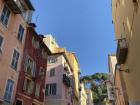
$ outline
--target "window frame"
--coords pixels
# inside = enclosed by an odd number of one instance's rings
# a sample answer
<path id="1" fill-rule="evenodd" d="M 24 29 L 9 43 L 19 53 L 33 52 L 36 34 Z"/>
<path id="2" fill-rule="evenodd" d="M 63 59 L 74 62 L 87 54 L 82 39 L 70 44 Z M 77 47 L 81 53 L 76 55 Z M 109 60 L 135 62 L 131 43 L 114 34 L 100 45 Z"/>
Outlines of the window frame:
<path id="1" fill-rule="evenodd" d="M 20 58 L 20 52 L 17 49 L 14 49 L 12 54 L 11 62 L 10 65 L 12 69 L 14 69 L 16 72 L 18 68 L 18 63 Z M 18 54 L 18 58 L 14 58 L 14 54 L 16 50 L 16 53 L 18 53 L 16 55 Z M 13 60 L 14 60 L 14 64 L 15 64 L 15 60 L 16 60 L 16 67 L 14 67 L 15 65 L 14 66 L 12 65 Z M 14 58 L 14 59 L 13 58 Z"/>
<path id="2" fill-rule="evenodd" d="M 138 11 L 139 1 L 137 0 L 132 0 L 134 7 L 135 12 L 137 13 Z"/>
<path id="3" fill-rule="evenodd" d="M 25 73 L 34 77 L 36 76 L 36 62 L 33 60 L 34 59 L 29 56 L 26 56 L 24 60 L 24 69 Z M 27 68 L 29 67 L 26 67 L 30 65 L 28 63 L 27 65 L 27 60 L 30 59 L 31 60 L 33 64 L 32 67 L 32 71 L 31 72 L 33 73 L 29 74 L 27 71 Z"/>
<path id="4" fill-rule="evenodd" d="M 0 38 L 2 38 L 0 46 L 0 53 L 2 53 L 3 46 L 4 42 L 4 38 L 0 33 Z"/>
<path id="5" fill-rule="evenodd" d="M 24 29 L 23 25 L 20 24 L 18 30 L 17 37 L 18 41 L 22 42 L 23 38 L 24 38 L 25 28 Z"/>
<path id="6" fill-rule="evenodd" d="M 4 96 L 3 97 L 5 101 L 9 102 L 10 103 L 11 102 L 12 96 L 13 95 L 13 90 L 14 90 L 14 81 L 12 79 L 8 79 L 6 80 L 5 90 L 4 90 Z M 9 88 L 11 88 L 11 87 L 7 87 L 8 86 L 8 81 L 11 82 L 10 84 L 12 84 L 12 89 L 10 94 L 10 99 L 8 100 L 8 96 L 6 97 L 6 94 L 9 94 L 9 93 L 7 93 L 7 88 L 8 88 L 8 91 L 9 91 Z M 7 99 L 6 99 L 7 98 Z"/>
<path id="7" fill-rule="evenodd" d="M 56 74 L 55 70 L 56 72 L 56 68 L 51 68 L 50 71 L 49 75 L 50 73 L 50 77 L 54 77 Z"/>
<path id="8" fill-rule="evenodd" d="M 44 79 L 46 74 L 45 69 L 42 67 L 40 67 L 39 72 L 39 76 L 42 78 L 40 79 Z"/>
<path id="9" fill-rule="evenodd" d="M 58 60 L 58 58 L 53 56 L 49 56 L 48 58 L 48 62 L 49 64 L 53 64 L 57 62 Z"/>
<path id="10" fill-rule="evenodd" d="M 11 14 L 11 10 L 9 8 L 6 4 L 4 4 L 2 10 L 0 17 L 0 21 L 3 25 L 7 27 L 8 26 Z M 4 23 L 4 21 L 5 19 L 2 20 L 2 16 L 4 11 L 5 6 L 8 12 L 9 10 L 9 14 L 8 18 L 7 23 Z M 6 17 L 4 14 L 4 19 Z"/>
<path id="11" fill-rule="evenodd" d="M 24 78 L 23 89 L 25 92 L 30 95 L 33 94 L 34 88 L 35 87 L 35 82 L 31 79 L 27 77 Z M 32 87 L 31 90 L 28 90 L 29 86 L 27 87 L 27 80 L 29 80 L 32 83 L 30 84 Z M 29 91 L 31 91 L 30 93 Z M 26 81 L 26 82 L 25 82 Z M 33 84 L 32 84 L 33 83 Z M 33 86 L 32 85 L 33 85 Z"/>
<path id="12" fill-rule="evenodd" d="M 40 95 L 41 88 L 41 84 L 37 83 L 36 82 L 35 89 L 35 97 L 39 97 Z M 39 88 L 38 89 L 38 93 L 37 90 L 37 84 Z"/>
<path id="13" fill-rule="evenodd" d="M 51 84 L 46 84 L 45 92 L 45 96 L 53 96 L 57 95 L 57 83 L 49 83 Z"/>

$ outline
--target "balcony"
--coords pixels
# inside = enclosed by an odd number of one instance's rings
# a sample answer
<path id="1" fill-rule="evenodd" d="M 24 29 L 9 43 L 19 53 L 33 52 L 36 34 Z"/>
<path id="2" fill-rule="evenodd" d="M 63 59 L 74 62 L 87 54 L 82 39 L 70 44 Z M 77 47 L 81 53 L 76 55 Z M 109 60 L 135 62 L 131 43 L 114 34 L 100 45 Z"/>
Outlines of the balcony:
<path id="1" fill-rule="evenodd" d="M 71 81 L 70 77 L 65 74 L 63 74 L 63 82 L 67 87 L 71 87 Z"/>
<path id="2" fill-rule="evenodd" d="M 35 10 L 34 7 L 33 7 L 31 2 L 29 1 L 31 0 L 4 0 L 7 5 L 12 11 L 12 12 L 16 14 L 20 14 L 24 11 L 30 10 L 33 11 Z"/>
<path id="3" fill-rule="evenodd" d="M 128 48 L 127 43 L 125 38 L 121 39 L 118 40 L 117 52 L 116 56 L 117 58 L 118 64 L 124 64 L 125 63 L 128 51 Z"/>
<path id="4" fill-rule="evenodd" d="M 20 10 L 21 5 L 19 0 L 5 0 L 5 2 L 12 11 L 13 12 L 16 14 L 21 14 L 21 8 Z"/>

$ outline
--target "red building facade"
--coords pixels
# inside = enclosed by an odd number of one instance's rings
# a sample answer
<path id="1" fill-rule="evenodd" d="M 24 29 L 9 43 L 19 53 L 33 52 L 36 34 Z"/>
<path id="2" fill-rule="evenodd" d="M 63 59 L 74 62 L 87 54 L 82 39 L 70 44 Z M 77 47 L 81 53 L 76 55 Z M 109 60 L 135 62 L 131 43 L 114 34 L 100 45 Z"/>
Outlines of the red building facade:
<path id="1" fill-rule="evenodd" d="M 15 103 L 15 105 L 43 105 L 44 97 L 45 84 L 45 80 L 47 65 L 47 57 L 50 52 L 48 48 L 44 43 L 42 40 L 41 36 L 39 36 L 36 32 L 34 28 L 34 24 L 30 24 L 30 25 L 27 29 L 25 45 L 22 62 L 21 64 L 21 68 L 19 72 L 19 76 L 17 88 Z"/>

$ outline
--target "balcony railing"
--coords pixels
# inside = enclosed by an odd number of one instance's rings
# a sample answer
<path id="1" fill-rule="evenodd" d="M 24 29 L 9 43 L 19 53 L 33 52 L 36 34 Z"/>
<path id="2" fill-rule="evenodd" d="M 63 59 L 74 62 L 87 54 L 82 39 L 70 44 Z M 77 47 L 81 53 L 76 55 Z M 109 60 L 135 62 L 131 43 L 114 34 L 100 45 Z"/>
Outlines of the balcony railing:
<path id="1" fill-rule="evenodd" d="M 65 74 L 63 74 L 63 82 L 66 86 L 71 87 L 71 81 L 70 77 Z"/>
<path id="2" fill-rule="evenodd" d="M 16 14 L 21 14 L 21 8 L 20 10 L 21 5 L 19 0 L 5 0 L 5 2 L 12 11 L 13 12 Z"/>
<path id="3" fill-rule="evenodd" d="M 118 42 L 117 51 L 117 55 L 116 53 L 118 64 L 124 64 L 125 63 L 128 51 L 128 48 L 127 43 L 125 38 L 121 39 L 119 39 Z"/>

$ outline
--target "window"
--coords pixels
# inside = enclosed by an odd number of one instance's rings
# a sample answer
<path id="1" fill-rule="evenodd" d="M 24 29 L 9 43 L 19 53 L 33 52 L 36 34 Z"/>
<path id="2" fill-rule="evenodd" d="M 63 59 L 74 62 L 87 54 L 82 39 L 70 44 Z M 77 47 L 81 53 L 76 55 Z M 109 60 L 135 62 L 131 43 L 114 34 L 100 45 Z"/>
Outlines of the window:
<path id="1" fill-rule="evenodd" d="M 41 79 L 44 79 L 45 77 L 45 68 L 44 70 L 41 66 L 39 73 L 39 77 L 40 75 Z"/>
<path id="2" fill-rule="evenodd" d="M 19 28 L 18 32 L 18 36 L 17 37 L 19 41 L 22 41 L 24 32 L 24 29 L 22 25 L 20 25 Z"/>
<path id="3" fill-rule="evenodd" d="M 0 36 L 0 53 L 2 53 L 2 48 L 3 38 L 4 37 Z"/>
<path id="4" fill-rule="evenodd" d="M 35 62 L 29 57 L 28 56 L 25 60 L 25 72 L 30 75 L 33 76 L 35 76 L 35 67 L 36 69 Z"/>
<path id="5" fill-rule="evenodd" d="M 55 68 L 54 68 L 50 70 L 50 77 L 56 76 L 55 75 Z"/>
<path id="6" fill-rule="evenodd" d="M 32 39 L 32 46 L 35 48 L 39 48 L 40 46 L 40 44 L 38 40 L 33 36 Z"/>
<path id="7" fill-rule="evenodd" d="M 18 51 L 16 50 L 14 50 L 13 56 L 11 64 L 11 67 L 16 70 L 17 68 L 18 60 L 20 55 Z"/>
<path id="8" fill-rule="evenodd" d="M 46 48 L 42 48 L 42 57 L 45 59 L 47 59 L 47 55 L 48 55 L 46 50 L 44 49 Z"/>
<path id="9" fill-rule="evenodd" d="M 4 96 L 4 100 L 5 100 L 9 102 L 11 101 L 12 94 L 14 82 L 12 80 L 8 79 L 7 82 L 6 88 Z"/>
<path id="10" fill-rule="evenodd" d="M 18 100 L 16 100 L 16 104 L 14 105 L 22 105 L 22 101 Z"/>
<path id="11" fill-rule="evenodd" d="M 56 90 L 57 88 L 56 83 L 51 83 L 53 84 L 47 84 L 46 86 L 45 95 L 47 96 L 56 95 Z"/>
<path id="12" fill-rule="evenodd" d="M 2 12 L 1 17 L 0 19 L 3 24 L 6 25 L 8 24 L 9 17 L 10 15 L 10 11 L 6 5 L 5 5 Z"/>
<path id="13" fill-rule="evenodd" d="M 55 57 L 49 57 L 48 59 L 48 63 L 56 63 L 57 62 L 57 58 Z"/>
<path id="14" fill-rule="evenodd" d="M 23 89 L 24 90 L 29 94 L 32 94 L 34 86 L 34 82 L 31 80 L 27 78 L 25 78 Z"/>
<path id="15" fill-rule="evenodd" d="M 35 96 L 38 97 L 39 97 L 40 93 L 40 84 L 36 84 Z"/>
<path id="16" fill-rule="evenodd" d="M 134 8 L 134 9 L 137 14 L 138 8 L 138 0 L 133 0 Z"/>

